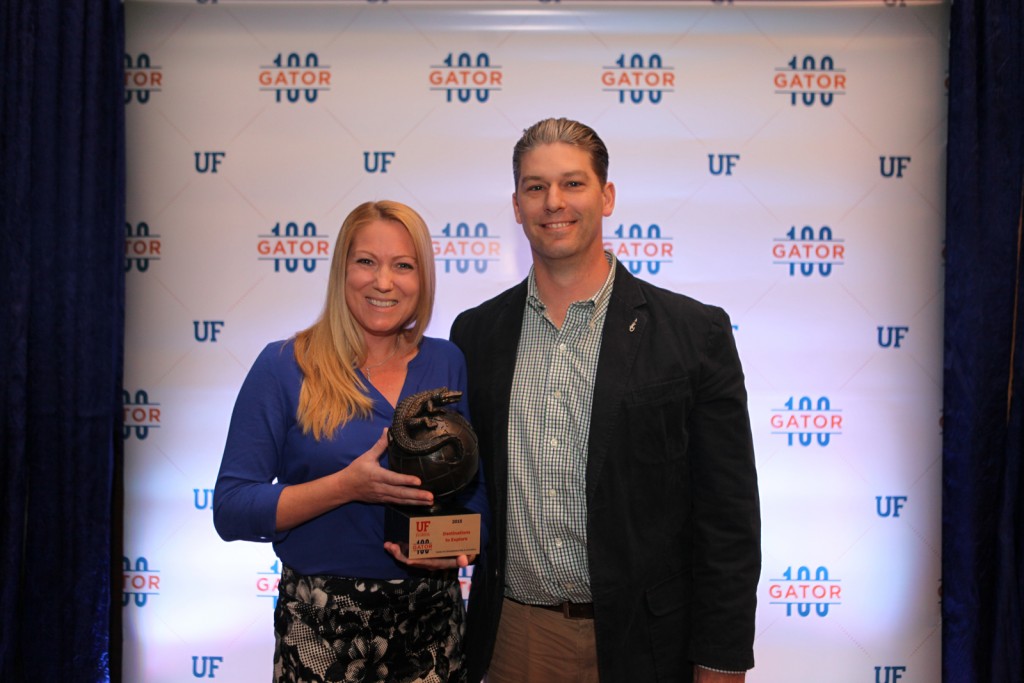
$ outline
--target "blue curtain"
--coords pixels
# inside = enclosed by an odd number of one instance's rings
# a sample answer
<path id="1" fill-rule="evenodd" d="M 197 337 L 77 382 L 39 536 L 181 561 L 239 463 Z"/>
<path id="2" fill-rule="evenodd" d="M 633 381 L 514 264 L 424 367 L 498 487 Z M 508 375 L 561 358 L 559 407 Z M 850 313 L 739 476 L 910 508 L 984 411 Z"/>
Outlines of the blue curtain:
<path id="1" fill-rule="evenodd" d="M 1024 206 L 1024 16 L 1020 1 L 955 0 L 951 9 L 951 28 L 947 205 L 944 402 L 943 547 L 943 672 L 948 683 L 1024 681 L 1024 605 L 1024 484 L 1022 422 L 1024 415 L 1024 290 L 1021 271 L 1022 213 Z"/>
<path id="2" fill-rule="evenodd" d="M 112 610 L 111 593 L 119 523 L 113 509 L 120 454 L 121 375 L 124 325 L 124 200 L 123 9 L 119 0 L 4 0 L 0 5 L 0 269 L 0 430 L 3 525 L 0 531 L 0 681 L 109 681 L 112 619 L 119 623 L 120 606 Z"/>

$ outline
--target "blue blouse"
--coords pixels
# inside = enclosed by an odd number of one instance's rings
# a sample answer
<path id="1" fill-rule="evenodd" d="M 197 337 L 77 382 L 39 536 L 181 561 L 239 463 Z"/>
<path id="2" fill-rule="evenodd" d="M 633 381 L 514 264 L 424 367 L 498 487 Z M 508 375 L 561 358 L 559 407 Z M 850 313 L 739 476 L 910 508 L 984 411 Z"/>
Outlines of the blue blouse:
<path id="1" fill-rule="evenodd" d="M 273 542 L 276 554 L 287 565 L 301 574 L 325 574 L 357 578 L 392 579 L 409 578 L 411 571 L 384 550 L 384 505 L 358 502 L 347 503 L 282 533 L 275 532 L 278 499 L 285 486 L 309 481 L 342 469 L 371 447 L 393 420 L 394 408 L 373 386 L 368 384 L 373 406 L 371 418 L 351 420 L 332 437 L 318 441 L 303 432 L 296 419 L 302 375 L 294 355 L 293 339 L 268 344 L 255 361 L 242 386 L 234 407 L 214 496 L 214 524 L 222 539 Z M 460 349 L 446 340 L 423 337 L 418 354 L 410 361 L 400 399 L 419 392 L 442 387 L 465 392 L 455 409 L 469 419 L 466 397 L 466 366 Z M 480 471 L 476 483 L 459 494 L 459 502 L 471 511 L 482 513 L 482 537 L 487 526 L 485 489 Z M 386 452 L 380 464 L 387 467 Z"/>

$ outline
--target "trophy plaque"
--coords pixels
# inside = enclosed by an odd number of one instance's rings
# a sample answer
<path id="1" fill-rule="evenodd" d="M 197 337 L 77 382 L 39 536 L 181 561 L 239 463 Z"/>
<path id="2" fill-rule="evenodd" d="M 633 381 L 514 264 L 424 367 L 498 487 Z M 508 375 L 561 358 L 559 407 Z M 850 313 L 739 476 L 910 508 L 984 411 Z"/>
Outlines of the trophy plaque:
<path id="1" fill-rule="evenodd" d="M 479 462 L 477 438 L 472 428 L 462 415 L 443 406 L 459 401 L 463 392 L 440 388 L 410 395 L 397 405 L 388 438 L 388 467 L 395 472 L 417 476 L 421 482 L 420 488 L 434 493 L 433 506 L 387 506 L 385 516 L 387 540 L 398 544 L 408 559 L 442 558 L 478 554 L 480 550 L 480 514 L 469 511 L 455 504 L 451 499 L 475 480 Z"/>

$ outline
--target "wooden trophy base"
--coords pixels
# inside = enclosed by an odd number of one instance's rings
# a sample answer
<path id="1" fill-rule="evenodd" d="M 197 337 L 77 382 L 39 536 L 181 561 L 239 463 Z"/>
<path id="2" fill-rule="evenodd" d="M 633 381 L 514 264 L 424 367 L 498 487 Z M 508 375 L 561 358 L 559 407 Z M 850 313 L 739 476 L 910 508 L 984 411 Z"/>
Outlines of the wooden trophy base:
<path id="1" fill-rule="evenodd" d="M 412 506 L 387 506 L 385 512 L 385 536 L 388 541 L 398 544 L 409 560 L 454 557 L 460 555 L 474 555 L 480 553 L 480 537 L 481 515 L 461 508 L 444 508 L 432 513 L 428 508 Z"/>

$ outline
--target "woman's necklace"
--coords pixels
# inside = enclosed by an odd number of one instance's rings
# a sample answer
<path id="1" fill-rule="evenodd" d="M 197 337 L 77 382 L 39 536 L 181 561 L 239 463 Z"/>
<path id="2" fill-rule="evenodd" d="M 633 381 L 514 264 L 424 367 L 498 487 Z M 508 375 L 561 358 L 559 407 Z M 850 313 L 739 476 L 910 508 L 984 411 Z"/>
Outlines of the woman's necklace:
<path id="1" fill-rule="evenodd" d="M 362 368 L 363 373 L 367 380 L 371 381 L 371 370 L 381 367 L 392 359 L 397 353 L 400 346 L 399 341 L 399 337 L 396 336 L 395 344 L 394 348 L 390 354 L 380 362 L 370 365 L 363 365 Z"/>

